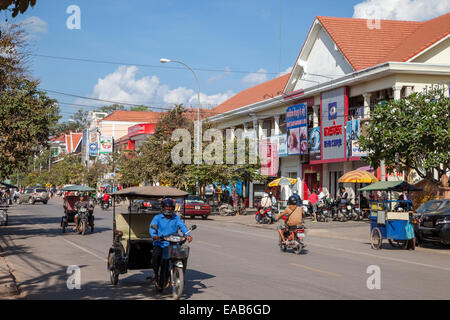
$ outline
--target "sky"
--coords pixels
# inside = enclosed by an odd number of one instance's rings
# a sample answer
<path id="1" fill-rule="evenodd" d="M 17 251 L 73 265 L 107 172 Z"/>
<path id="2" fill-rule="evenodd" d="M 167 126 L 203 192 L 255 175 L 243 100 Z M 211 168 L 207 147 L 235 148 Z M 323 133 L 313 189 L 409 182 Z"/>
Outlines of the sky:
<path id="1" fill-rule="evenodd" d="M 0 22 L 11 21 L 22 23 L 29 35 L 31 58 L 30 68 L 33 77 L 41 80 L 41 87 L 60 103 L 62 121 L 66 121 L 84 104 L 84 110 L 92 110 L 92 106 L 105 105 L 109 103 L 79 98 L 84 97 L 152 107 L 155 112 L 179 103 L 194 107 L 198 107 L 197 96 L 198 86 L 194 76 L 190 70 L 178 63 L 161 64 L 159 59 L 164 58 L 181 61 L 193 68 L 199 80 L 201 93 L 200 100 L 202 108 L 213 108 L 240 91 L 288 72 L 295 62 L 315 17 L 323 16 L 394 19 L 423 21 L 450 12 L 450 0 L 317 0 L 313 1 L 293 0 L 167 0 L 163 1 L 145 0 L 37 0 L 36 6 L 13 20 L 5 13 L 0 13 Z M 96 60 L 104 63 L 81 61 L 73 59 Z M 50 56 L 70 59 L 48 58 Z"/>

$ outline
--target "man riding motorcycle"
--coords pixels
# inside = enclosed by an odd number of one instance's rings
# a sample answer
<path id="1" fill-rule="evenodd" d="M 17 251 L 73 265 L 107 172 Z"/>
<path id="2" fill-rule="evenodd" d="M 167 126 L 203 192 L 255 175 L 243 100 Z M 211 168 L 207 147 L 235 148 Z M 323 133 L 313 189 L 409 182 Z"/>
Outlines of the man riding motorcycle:
<path id="1" fill-rule="evenodd" d="M 103 203 L 102 204 L 104 203 L 108 205 L 109 208 L 109 205 L 110 197 L 107 191 L 106 190 L 102 198 Z"/>
<path id="2" fill-rule="evenodd" d="M 279 219 L 278 231 L 280 235 L 283 245 L 286 241 L 284 234 L 284 230 L 292 226 L 296 226 L 303 225 L 303 208 L 300 206 L 296 206 L 299 204 L 296 196 L 291 196 L 288 200 L 288 205 L 286 209 L 276 217 L 277 222 Z"/>
<path id="3" fill-rule="evenodd" d="M 81 208 L 85 207 L 84 208 L 88 209 L 88 210 L 90 214 L 93 212 L 93 208 L 89 203 L 89 197 L 87 196 L 83 196 L 81 197 L 80 197 L 79 201 L 76 202 L 74 207 L 78 212 Z M 76 213 L 74 217 L 75 226 L 74 226 L 73 230 L 76 231 L 78 227 L 78 223 L 79 213 Z"/>
<path id="4" fill-rule="evenodd" d="M 179 229 L 186 237 L 189 243 L 193 240 L 189 234 L 190 232 L 180 217 L 175 214 L 175 203 L 173 199 L 167 198 L 163 200 L 161 205 L 162 209 L 162 213 L 154 217 L 150 224 L 150 229 L 149 227 L 150 234 L 153 239 L 153 247 L 154 245 L 152 261 L 154 272 L 154 279 L 155 283 L 159 280 L 157 284 L 159 290 L 164 289 L 164 281 L 167 277 L 166 273 L 167 271 L 168 260 L 163 259 L 163 249 L 169 245 L 168 241 L 163 240 L 159 234 L 166 235 L 177 233 Z M 158 230 L 151 228 L 152 225 L 156 225 Z M 158 277 L 160 270 L 162 275 Z"/>

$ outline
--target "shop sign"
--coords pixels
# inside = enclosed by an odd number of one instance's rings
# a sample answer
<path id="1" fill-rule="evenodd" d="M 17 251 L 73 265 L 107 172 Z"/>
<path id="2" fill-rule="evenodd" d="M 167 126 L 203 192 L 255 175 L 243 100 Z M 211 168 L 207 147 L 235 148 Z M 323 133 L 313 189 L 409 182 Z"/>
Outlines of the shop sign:
<path id="1" fill-rule="evenodd" d="M 278 161 L 277 144 L 270 142 L 270 139 L 266 139 L 261 141 L 260 146 L 260 155 L 261 161 L 260 174 L 265 176 L 276 177 L 278 172 Z"/>
<path id="2" fill-rule="evenodd" d="M 316 161 L 321 160 L 321 127 L 316 127 L 312 129 L 311 130 L 309 135 L 310 151 L 310 160 L 312 161 Z"/>
<path id="3" fill-rule="evenodd" d="M 101 137 L 100 140 L 100 154 L 111 154 L 113 151 L 113 137 Z"/>
<path id="4" fill-rule="evenodd" d="M 278 157 L 284 157 L 288 156 L 287 149 L 287 136 L 286 134 L 282 134 L 280 135 L 275 135 L 270 137 L 270 141 L 272 144 L 276 144 L 277 146 Z"/>
<path id="5" fill-rule="evenodd" d="M 92 156 L 97 156 L 98 154 L 98 144 L 96 143 L 90 143 L 89 146 L 89 155 Z"/>
<path id="6" fill-rule="evenodd" d="M 322 124 L 323 128 L 321 133 L 322 155 L 322 160 L 327 160 L 344 159 L 346 151 L 345 144 L 345 115 L 347 99 L 347 88 L 340 88 L 334 90 L 322 93 Z"/>
<path id="7" fill-rule="evenodd" d="M 367 154 L 366 153 L 361 151 L 359 146 L 360 130 L 360 121 L 361 120 L 357 119 L 356 120 L 348 121 L 346 131 L 347 135 L 346 140 L 347 146 L 347 157 L 360 157 L 367 156 Z"/>
<path id="8" fill-rule="evenodd" d="M 307 154 L 308 149 L 307 148 L 307 104 L 303 103 L 298 105 L 292 106 L 287 109 L 286 119 L 287 135 L 287 155 L 300 155 Z"/>
<path id="9" fill-rule="evenodd" d="M 131 137 L 138 135 L 145 134 L 151 134 L 155 132 L 155 129 L 156 125 L 154 124 L 139 124 L 128 128 L 128 136 Z"/>

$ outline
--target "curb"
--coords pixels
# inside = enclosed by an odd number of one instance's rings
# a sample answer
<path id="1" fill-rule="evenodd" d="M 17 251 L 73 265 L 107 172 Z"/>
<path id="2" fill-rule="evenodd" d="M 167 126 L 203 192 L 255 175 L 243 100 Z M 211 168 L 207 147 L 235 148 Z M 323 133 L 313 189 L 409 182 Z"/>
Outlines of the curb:
<path id="1" fill-rule="evenodd" d="M 20 297 L 20 291 L 16 284 L 16 280 L 6 259 L 3 255 L 3 250 L 0 246 L 0 297 L 3 298 L 13 297 L 14 298 Z"/>

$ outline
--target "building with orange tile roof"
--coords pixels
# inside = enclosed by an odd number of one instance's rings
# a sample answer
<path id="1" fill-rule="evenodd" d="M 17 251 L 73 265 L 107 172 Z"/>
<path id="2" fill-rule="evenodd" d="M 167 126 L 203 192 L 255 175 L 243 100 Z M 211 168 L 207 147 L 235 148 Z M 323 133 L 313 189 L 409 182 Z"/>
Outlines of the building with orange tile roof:
<path id="1" fill-rule="evenodd" d="M 347 121 L 360 126 L 370 120 L 370 114 L 376 104 L 392 99 L 401 99 L 415 92 L 421 92 L 438 85 L 448 96 L 450 79 L 450 13 L 427 21 L 401 21 L 327 17 L 319 16 L 315 18 L 290 74 L 281 76 L 240 92 L 214 109 L 219 113 L 206 119 L 220 129 L 241 129 L 246 133 L 253 131 L 259 140 L 268 138 L 283 152 L 278 159 L 278 176 L 296 178 L 298 182 L 293 188 L 283 188 L 285 200 L 296 189 L 303 199 L 308 197 L 312 190 L 324 188 L 334 197 L 337 192 L 339 175 L 366 165 L 357 147 L 357 140 L 347 139 Z M 291 156 L 286 142 L 293 131 L 292 122 L 286 120 L 288 107 L 306 111 L 306 118 L 301 125 L 306 127 L 308 140 L 312 133 L 319 136 L 318 150 L 310 151 L 313 141 L 303 140 L 308 150 Z M 247 183 L 246 194 L 252 204 L 257 191 L 264 190 L 264 186 Z M 397 177 L 384 176 L 383 172 L 375 172 L 380 179 L 399 179 Z M 284 145 L 277 143 L 279 136 Z"/>

